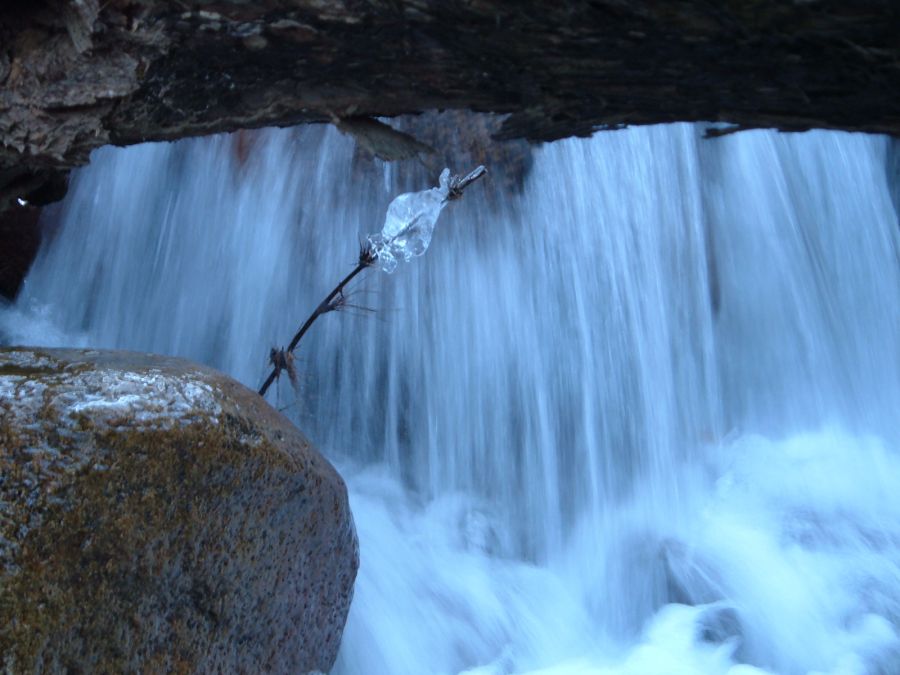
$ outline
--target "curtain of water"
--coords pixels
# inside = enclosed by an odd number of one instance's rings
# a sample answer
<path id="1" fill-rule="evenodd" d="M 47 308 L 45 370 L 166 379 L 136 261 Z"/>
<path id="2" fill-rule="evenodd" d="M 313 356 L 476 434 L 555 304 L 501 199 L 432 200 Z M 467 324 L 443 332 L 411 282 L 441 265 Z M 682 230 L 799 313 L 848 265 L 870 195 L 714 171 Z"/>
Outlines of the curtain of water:
<path id="1" fill-rule="evenodd" d="M 540 148 L 522 194 L 484 198 L 489 180 L 444 212 L 427 255 L 390 276 L 373 272 L 354 288 L 353 303 L 377 309 L 325 316 L 300 346 L 300 396 L 283 383 L 271 396 L 346 473 L 361 541 L 362 568 L 337 670 L 346 673 L 555 672 L 752 672 L 890 672 L 900 660 L 900 518 L 897 414 L 900 397 L 900 245 L 885 172 L 884 140 L 822 132 L 791 137 L 754 132 L 708 143 L 687 125 L 604 134 Z M 359 166 L 350 141 L 330 130 L 306 128 L 98 152 L 78 175 L 58 216 L 61 225 L 34 266 L 18 304 L 0 315 L 0 330 L 9 342 L 86 344 L 178 354 L 213 364 L 255 388 L 264 377 L 268 348 L 282 343 L 355 260 L 360 236 L 379 229 L 388 202 L 399 191 L 424 188 L 435 178 L 405 167 Z"/>

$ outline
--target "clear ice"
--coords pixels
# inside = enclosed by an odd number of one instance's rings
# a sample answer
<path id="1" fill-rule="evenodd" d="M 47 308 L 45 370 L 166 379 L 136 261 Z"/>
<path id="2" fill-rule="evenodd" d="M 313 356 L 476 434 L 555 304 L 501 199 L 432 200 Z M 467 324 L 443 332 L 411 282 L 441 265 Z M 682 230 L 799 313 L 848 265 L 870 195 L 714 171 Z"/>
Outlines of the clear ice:
<path id="1" fill-rule="evenodd" d="M 393 273 L 400 261 L 409 262 L 412 257 L 421 256 L 427 249 L 430 243 L 435 225 L 442 209 L 448 200 L 450 189 L 450 171 L 446 167 L 439 177 L 439 186 L 427 190 L 399 195 L 390 203 L 381 232 L 369 235 L 367 239 L 377 255 L 376 266 L 384 272 Z"/>

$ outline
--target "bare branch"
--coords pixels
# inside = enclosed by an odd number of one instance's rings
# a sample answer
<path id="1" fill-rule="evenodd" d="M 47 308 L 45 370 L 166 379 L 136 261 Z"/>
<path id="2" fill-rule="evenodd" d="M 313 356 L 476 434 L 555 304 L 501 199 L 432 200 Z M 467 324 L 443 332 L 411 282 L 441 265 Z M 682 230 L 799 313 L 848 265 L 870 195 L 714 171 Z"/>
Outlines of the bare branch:
<path id="1" fill-rule="evenodd" d="M 270 362 L 274 367 L 259 390 L 259 394 L 264 396 L 271 385 L 283 372 L 287 372 L 292 382 L 296 382 L 296 372 L 293 365 L 293 353 L 301 339 L 321 315 L 344 308 L 350 308 L 366 312 L 374 311 L 368 308 L 347 303 L 344 294 L 344 288 L 364 270 L 374 265 L 377 259 L 377 254 L 372 246 L 367 242 L 361 242 L 357 263 L 353 270 L 339 282 L 311 314 L 293 337 L 286 350 L 273 348 L 270 353 Z M 465 188 L 486 174 L 485 166 L 479 166 L 474 170 L 462 177 L 455 175 L 451 177 L 448 200 L 455 200 L 461 197 Z"/>

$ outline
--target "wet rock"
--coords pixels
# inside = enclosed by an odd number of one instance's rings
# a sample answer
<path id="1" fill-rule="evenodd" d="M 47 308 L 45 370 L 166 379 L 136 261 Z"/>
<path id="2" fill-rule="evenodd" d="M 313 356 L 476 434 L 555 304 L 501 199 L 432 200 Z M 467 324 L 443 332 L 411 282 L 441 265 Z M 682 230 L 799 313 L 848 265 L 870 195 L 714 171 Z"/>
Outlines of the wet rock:
<path id="1" fill-rule="evenodd" d="M 38 225 L 41 209 L 31 206 L 17 206 L 5 212 L 0 210 L 0 279 L 0 296 L 10 300 L 14 299 L 20 288 L 23 280 L 34 259 L 41 241 L 41 233 Z"/>
<path id="2" fill-rule="evenodd" d="M 533 145 L 521 139 L 498 140 L 494 137 L 502 130 L 504 116 L 464 111 L 447 111 L 442 113 L 430 112 L 415 116 L 405 116 L 391 123 L 434 147 L 436 152 L 421 158 L 430 175 L 437 175 L 443 167 L 472 167 L 483 165 L 490 168 L 490 179 L 495 189 L 485 192 L 489 196 L 498 192 L 520 192 L 533 164 Z"/>
<path id="3" fill-rule="evenodd" d="M 684 543 L 674 539 L 669 539 L 663 542 L 661 549 L 661 557 L 664 563 L 664 571 L 667 599 L 670 602 L 689 605 L 699 605 L 718 602 L 728 595 L 714 566 L 708 561 L 694 553 Z"/>
<path id="4" fill-rule="evenodd" d="M 14 349 L 0 350 L 0 667 L 5 672 L 327 672 L 336 657 L 358 564 L 358 547 L 344 483 L 332 467 L 289 422 L 255 394 L 222 374 L 178 359 L 120 352 Z"/>
<path id="5" fill-rule="evenodd" d="M 739 642 L 743 634 L 742 626 L 739 615 L 735 609 L 727 606 L 713 605 L 704 610 L 697 618 L 697 636 L 700 641 L 710 644 L 723 644 L 730 641 Z"/>

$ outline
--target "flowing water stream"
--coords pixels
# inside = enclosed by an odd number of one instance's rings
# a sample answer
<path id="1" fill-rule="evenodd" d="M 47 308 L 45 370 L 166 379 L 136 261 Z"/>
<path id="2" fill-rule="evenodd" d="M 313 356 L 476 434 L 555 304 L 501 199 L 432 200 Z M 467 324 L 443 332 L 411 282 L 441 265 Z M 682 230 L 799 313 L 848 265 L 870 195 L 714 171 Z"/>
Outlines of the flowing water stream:
<path id="1" fill-rule="evenodd" d="M 300 396 L 283 381 L 269 395 L 337 465 L 347 479 L 361 544 L 361 567 L 336 674 L 477 674 L 900 673 L 900 233 L 887 179 L 885 139 L 836 133 L 789 135 L 755 132 L 704 142 L 699 127 L 680 125 L 605 133 L 541 147 L 521 194 L 503 194 L 488 178 L 444 211 L 427 254 L 389 275 L 374 271 L 354 287 L 353 310 L 322 318 L 300 346 Z M 98 151 L 77 175 L 17 304 L 0 309 L 0 340 L 12 343 L 117 347 L 185 356 L 216 366 L 256 389 L 264 377 L 269 347 L 287 342 L 299 323 L 355 261 L 360 238 L 380 229 L 387 204 L 397 193 L 434 184 L 418 167 L 354 162 L 352 141 L 322 127 Z"/>

